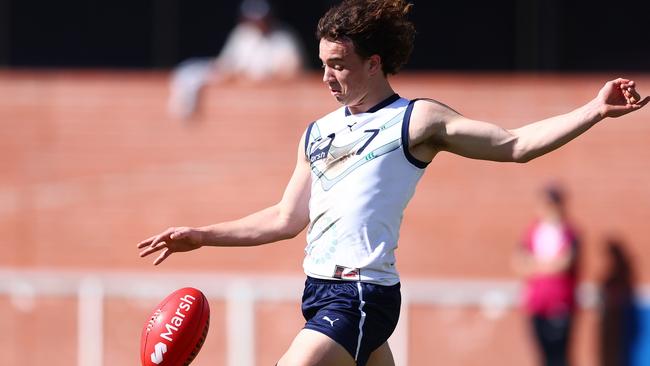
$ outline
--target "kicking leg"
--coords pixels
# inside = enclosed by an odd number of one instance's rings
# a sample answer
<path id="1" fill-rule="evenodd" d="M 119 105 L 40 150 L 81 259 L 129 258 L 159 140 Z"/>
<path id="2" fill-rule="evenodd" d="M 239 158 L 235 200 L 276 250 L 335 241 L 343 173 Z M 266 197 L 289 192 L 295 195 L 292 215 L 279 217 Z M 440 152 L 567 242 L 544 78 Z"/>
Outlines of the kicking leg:
<path id="1" fill-rule="evenodd" d="M 371 353 L 366 366 L 395 366 L 395 362 L 390 348 L 388 342 L 386 342 Z"/>
<path id="2" fill-rule="evenodd" d="M 287 351 L 276 365 L 279 366 L 353 366 L 357 364 L 346 349 L 324 334 L 308 329 L 303 329 L 298 334 Z"/>

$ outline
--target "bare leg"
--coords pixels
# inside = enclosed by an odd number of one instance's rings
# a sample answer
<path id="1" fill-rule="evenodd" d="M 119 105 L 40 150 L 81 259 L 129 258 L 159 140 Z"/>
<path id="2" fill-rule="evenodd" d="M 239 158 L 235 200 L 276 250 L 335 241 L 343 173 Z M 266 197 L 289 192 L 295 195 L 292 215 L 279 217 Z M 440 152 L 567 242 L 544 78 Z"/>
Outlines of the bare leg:
<path id="1" fill-rule="evenodd" d="M 278 362 L 277 366 L 354 366 L 356 363 L 350 354 L 339 344 L 324 334 L 308 329 L 303 329 L 298 334 L 287 351 Z"/>
<path id="2" fill-rule="evenodd" d="M 395 362 L 391 351 L 388 342 L 386 342 L 371 353 L 368 361 L 367 366 L 395 366 Z"/>

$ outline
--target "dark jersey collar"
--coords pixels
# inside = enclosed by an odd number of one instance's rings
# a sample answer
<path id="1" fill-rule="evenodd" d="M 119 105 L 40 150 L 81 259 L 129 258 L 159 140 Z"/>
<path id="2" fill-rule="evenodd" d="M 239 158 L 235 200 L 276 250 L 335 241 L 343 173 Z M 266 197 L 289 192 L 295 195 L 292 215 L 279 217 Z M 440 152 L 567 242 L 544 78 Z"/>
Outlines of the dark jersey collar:
<path id="1" fill-rule="evenodd" d="M 373 113 L 391 104 L 399 99 L 400 97 L 399 95 L 395 93 L 381 102 L 371 108 L 367 111 L 364 113 Z M 352 114 L 351 113 L 346 105 L 345 110 L 345 116 L 349 116 Z"/>

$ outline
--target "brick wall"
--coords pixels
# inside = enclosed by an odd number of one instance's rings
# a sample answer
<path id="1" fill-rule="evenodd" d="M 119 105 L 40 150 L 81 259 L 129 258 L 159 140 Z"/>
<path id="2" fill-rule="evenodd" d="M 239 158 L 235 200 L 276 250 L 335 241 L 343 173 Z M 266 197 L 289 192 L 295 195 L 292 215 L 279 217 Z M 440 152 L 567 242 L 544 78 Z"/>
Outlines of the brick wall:
<path id="1" fill-rule="evenodd" d="M 337 107 L 315 74 L 294 82 L 259 86 L 234 84 L 208 88 L 200 118 L 189 123 L 169 118 L 166 113 L 167 75 L 158 73 L 78 72 L 1 72 L 0 77 L 0 245 L 0 267 L 158 271 L 194 270 L 205 271 L 246 271 L 300 274 L 304 234 L 295 239 L 264 247 L 241 249 L 209 249 L 173 256 L 158 269 L 138 257 L 135 243 L 171 225 L 201 225 L 238 217 L 278 201 L 293 168 L 298 140 L 307 123 Z M 558 151 L 524 165 L 473 161 L 441 153 L 429 167 L 405 215 L 397 263 L 403 277 L 516 279 L 510 268 L 510 255 L 535 211 L 535 196 L 541 184 L 550 180 L 564 182 L 570 194 L 570 211 L 584 238 L 583 279 L 597 282 L 605 271 L 603 241 L 612 232 L 622 238 L 633 255 L 635 273 L 640 283 L 650 282 L 650 184 L 649 109 L 620 119 L 606 121 Z M 570 110 L 593 98 L 603 82 L 618 75 L 526 75 L 408 74 L 394 78 L 394 86 L 403 97 L 431 97 L 444 102 L 471 118 L 492 121 L 508 128 Z M 638 76 L 641 91 L 650 91 L 650 77 Z M 584 358 L 594 346 L 583 345 Z M 514 328 L 512 317 L 504 327 Z M 505 336 L 503 344 L 518 338 Z"/>

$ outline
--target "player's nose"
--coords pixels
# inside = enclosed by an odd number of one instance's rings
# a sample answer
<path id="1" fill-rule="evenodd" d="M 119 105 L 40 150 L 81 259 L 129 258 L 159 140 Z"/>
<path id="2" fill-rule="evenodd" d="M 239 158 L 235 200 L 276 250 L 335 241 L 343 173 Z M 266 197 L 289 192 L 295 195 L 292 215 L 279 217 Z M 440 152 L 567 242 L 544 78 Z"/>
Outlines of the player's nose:
<path id="1" fill-rule="evenodd" d="M 332 82 L 334 78 L 333 75 L 331 67 L 325 66 L 323 68 L 323 82 L 326 83 Z"/>

